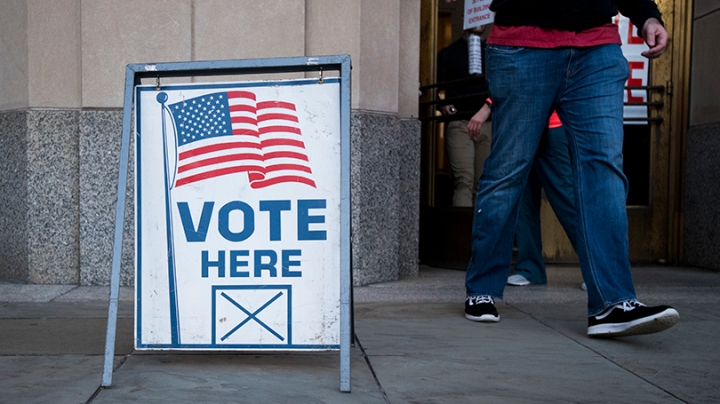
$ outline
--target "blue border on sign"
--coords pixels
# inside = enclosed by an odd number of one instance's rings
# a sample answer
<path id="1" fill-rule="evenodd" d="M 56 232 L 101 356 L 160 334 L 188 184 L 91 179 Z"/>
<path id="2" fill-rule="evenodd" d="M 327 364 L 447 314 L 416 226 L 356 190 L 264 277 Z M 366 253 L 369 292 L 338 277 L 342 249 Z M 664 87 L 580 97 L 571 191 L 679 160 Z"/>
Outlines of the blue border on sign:
<path id="1" fill-rule="evenodd" d="M 137 269 L 135 278 L 136 288 L 136 307 L 135 318 L 137 323 L 135 336 L 136 340 L 135 344 L 137 346 L 141 345 L 142 326 L 141 318 L 142 298 L 142 277 L 140 274 L 140 270 L 142 259 L 142 247 L 136 247 L 135 264 Z M 136 174 L 135 194 L 139 201 L 141 186 L 141 169 L 140 165 L 141 157 L 141 151 L 139 146 L 140 138 L 139 133 L 136 136 L 135 151 L 137 175 Z M 142 214 L 141 209 L 135 208 L 135 242 L 136 246 L 142 246 L 142 235 L 141 228 L 138 224 L 142 223 Z M 140 110 L 140 98 L 137 99 L 138 110 Z"/>
<path id="2" fill-rule="evenodd" d="M 136 170 L 135 208 L 136 216 L 136 279 L 136 337 L 135 346 L 139 349 L 236 349 L 275 349 L 279 348 L 303 350 L 333 350 L 340 349 L 340 345 L 314 345 L 310 344 L 294 345 L 290 343 L 291 328 L 288 333 L 288 344 L 261 345 L 201 344 L 184 344 L 180 341 L 176 344 L 142 344 L 142 228 L 141 224 L 142 212 L 141 176 L 142 172 L 140 143 L 141 139 L 142 118 L 141 93 L 149 91 L 158 92 L 157 88 L 152 85 L 135 86 L 136 94 L 135 98 L 136 108 L 136 137 L 135 148 Z M 224 83 L 207 83 L 172 85 L 164 85 L 160 88 L 164 91 L 244 88 L 249 87 L 292 86 L 314 85 L 318 83 L 317 79 L 295 79 L 291 80 Z M 323 83 L 341 83 L 341 79 L 337 77 L 323 78 Z M 269 287 L 260 285 L 242 285 L 254 288 Z M 215 330 L 213 321 L 212 336 L 212 341 L 215 341 Z M 339 87 L 341 101 L 342 100 L 342 86 Z M 213 295 L 213 316 L 214 314 L 214 294 Z M 339 108 L 343 107 L 341 102 Z M 214 293 L 215 285 L 212 289 Z"/>
<path id="3" fill-rule="evenodd" d="M 235 349 L 258 350 L 282 349 L 285 350 L 336 350 L 340 349 L 340 345 L 313 345 L 309 344 L 303 345 L 233 345 L 191 344 L 181 344 L 177 346 L 170 344 L 145 344 L 136 348 L 141 349 L 185 349 L 208 350 L 218 350 L 219 347 L 223 350 Z"/>

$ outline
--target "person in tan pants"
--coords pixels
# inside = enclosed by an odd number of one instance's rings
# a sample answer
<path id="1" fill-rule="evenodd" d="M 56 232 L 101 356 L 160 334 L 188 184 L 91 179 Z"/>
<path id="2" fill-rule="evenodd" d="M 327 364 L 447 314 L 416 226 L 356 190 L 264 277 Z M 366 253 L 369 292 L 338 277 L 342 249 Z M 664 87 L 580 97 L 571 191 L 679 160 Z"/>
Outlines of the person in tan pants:
<path id="1" fill-rule="evenodd" d="M 460 207 L 473 207 L 474 197 L 477 192 L 478 181 L 482 173 L 484 163 L 490 152 L 492 131 L 490 125 L 483 125 L 476 137 L 471 137 L 468 133 L 468 120 L 461 120 L 448 122 L 446 134 L 446 144 L 448 155 L 454 178 L 453 206 Z"/>
<path id="2" fill-rule="evenodd" d="M 439 52 L 438 57 L 438 83 L 451 82 L 445 88 L 445 98 L 450 102 L 439 107 L 439 111 L 444 115 L 452 118 L 456 115 L 457 119 L 448 121 L 445 133 L 445 140 L 448 157 L 454 178 L 454 190 L 452 202 L 453 207 L 472 207 L 485 160 L 490 153 L 491 139 L 491 125 L 483 125 L 480 135 L 470 136 L 468 132 L 468 125 L 471 116 L 481 108 L 485 100 L 483 94 L 487 93 L 487 84 L 483 78 L 468 84 L 451 84 L 456 81 L 473 77 L 469 72 L 469 39 L 471 35 L 482 35 L 485 26 L 464 31 L 462 36 L 450 45 Z"/>

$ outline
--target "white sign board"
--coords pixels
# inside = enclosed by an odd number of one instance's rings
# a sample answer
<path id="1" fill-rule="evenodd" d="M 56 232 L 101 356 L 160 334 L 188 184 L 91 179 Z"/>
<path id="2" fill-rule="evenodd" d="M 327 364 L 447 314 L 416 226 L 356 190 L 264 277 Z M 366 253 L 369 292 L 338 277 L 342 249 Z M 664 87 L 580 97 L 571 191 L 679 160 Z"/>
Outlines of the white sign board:
<path id="1" fill-rule="evenodd" d="M 332 78 L 323 80 L 293 80 L 227 83 L 167 85 L 158 92 L 154 85 L 136 87 L 136 348 L 186 350 L 324 350 L 340 348 L 340 80 Z"/>
<path id="2" fill-rule="evenodd" d="M 623 54 L 628 61 L 630 76 L 626 82 L 626 86 L 648 86 L 649 60 L 640 54 L 649 49 L 642 38 L 637 33 L 637 29 L 633 26 L 628 18 L 619 14 L 612 20 L 618 27 L 622 43 L 621 47 Z M 648 113 L 647 106 L 624 106 L 624 118 L 648 118 Z M 647 91 L 643 90 L 626 90 L 624 96 L 624 102 L 647 102 Z M 626 121 L 625 124 L 647 124 L 647 122 L 637 121 Z"/>
<path id="3" fill-rule="evenodd" d="M 464 15 L 464 23 L 463 28 L 464 30 L 492 23 L 494 20 L 494 13 L 490 10 L 490 6 L 493 0 L 465 0 Z"/>

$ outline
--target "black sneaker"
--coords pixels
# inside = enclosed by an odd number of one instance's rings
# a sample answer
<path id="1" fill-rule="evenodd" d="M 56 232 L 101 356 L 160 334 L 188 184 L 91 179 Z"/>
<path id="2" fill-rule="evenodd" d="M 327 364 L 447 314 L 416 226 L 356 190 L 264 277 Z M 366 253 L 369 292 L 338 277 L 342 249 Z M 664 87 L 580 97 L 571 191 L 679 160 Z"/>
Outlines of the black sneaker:
<path id="1" fill-rule="evenodd" d="M 669 306 L 657 306 L 649 307 L 635 300 L 629 300 L 616 305 L 610 308 L 600 315 L 588 317 L 588 330 L 587 335 L 595 337 L 618 337 L 634 335 L 649 334 L 666 330 L 676 324 L 679 319 L 679 314 L 675 309 Z"/>
<path id="2" fill-rule="evenodd" d="M 489 296 L 476 296 L 474 297 L 467 297 L 465 303 L 465 315 L 467 319 L 480 322 L 499 322 L 499 316 L 494 304 L 493 298 Z"/>

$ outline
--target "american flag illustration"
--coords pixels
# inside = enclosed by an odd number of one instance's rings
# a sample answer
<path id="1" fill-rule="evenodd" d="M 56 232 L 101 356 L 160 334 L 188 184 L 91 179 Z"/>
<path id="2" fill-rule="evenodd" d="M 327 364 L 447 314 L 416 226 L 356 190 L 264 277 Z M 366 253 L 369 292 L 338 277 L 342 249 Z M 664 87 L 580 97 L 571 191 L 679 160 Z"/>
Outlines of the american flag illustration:
<path id="1" fill-rule="evenodd" d="M 220 176 L 246 172 L 252 189 L 262 188 L 281 183 L 302 183 L 316 188 L 298 121 L 295 104 L 276 100 L 258 101 L 255 93 L 248 91 L 228 91 L 203 95 L 168 105 L 177 135 L 177 167 L 172 184 L 177 187 Z"/>

